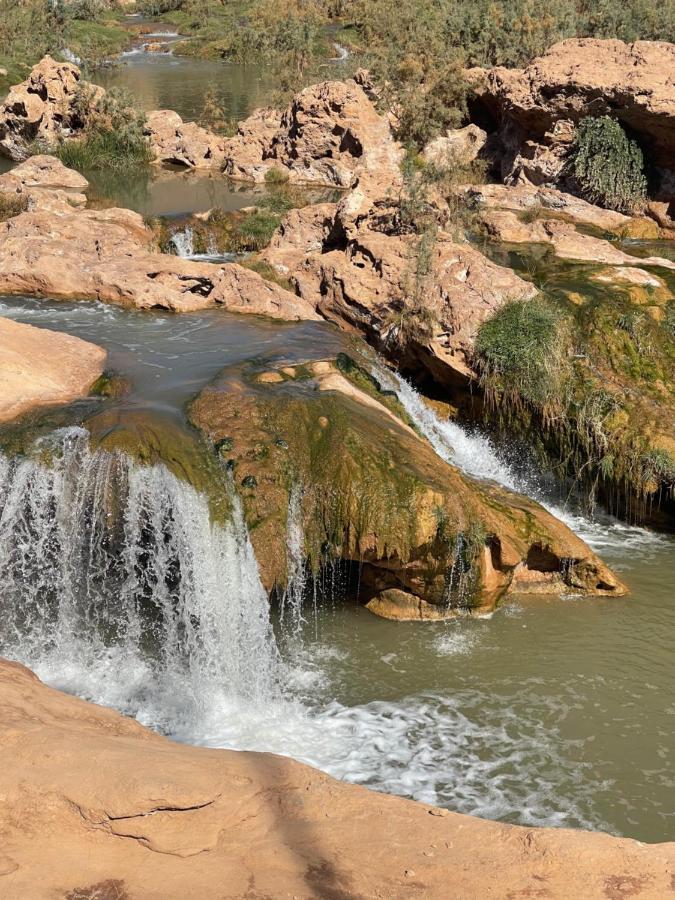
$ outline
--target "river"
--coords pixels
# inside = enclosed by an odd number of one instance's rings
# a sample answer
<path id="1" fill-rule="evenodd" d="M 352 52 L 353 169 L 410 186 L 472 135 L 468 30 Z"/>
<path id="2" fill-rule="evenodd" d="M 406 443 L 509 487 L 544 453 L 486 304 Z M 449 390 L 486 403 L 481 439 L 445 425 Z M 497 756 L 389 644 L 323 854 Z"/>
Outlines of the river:
<path id="1" fill-rule="evenodd" d="M 162 467 L 122 463 L 127 483 L 124 546 L 125 578 L 99 538 L 103 509 L 83 502 L 89 496 L 106 497 L 113 465 L 108 454 L 90 454 L 81 428 L 51 434 L 51 467 L 36 459 L 0 463 L 0 593 L 6 603 L 0 635 L 0 653 L 27 662 L 50 684 L 119 709 L 179 740 L 214 747 L 250 748 L 287 754 L 312 763 L 340 778 L 482 816 L 512 822 L 601 829 L 651 842 L 672 838 L 675 789 L 669 757 L 675 712 L 673 697 L 675 543 L 672 539 L 600 518 L 595 521 L 558 509 L 616 570 L 632 589 L 627 598 L 512 598 L 489 618 L 468 617 L 445 623 L 407 625 L 378 620 L 366 610 L 341 602 L 338 571 L 330 600 L 282 622 L 276 609 L 270 614 L 241 516 L 225 528 L 211 524 L 206 500 Z M 92 303 L 58 303 L 18 298 L 2 300 L 0 314 L 98 341 L 110 350 L 110 365 L 130 378 L 132 391 L 117 402 L 122 408 L 182 418 L 184 403 L 220 370 L 253 358 L 279 363 L 338 352 L 346 339 L 329 324 L 280 324 L 213 311 L 183 316 L 127 311 Z M 439 421 L 406 384 L 397 385 L 402 402 L 439 451 L 473 474 L 517 484 L 520 478 L 483 437 Z M 134 581 L 149 562 L 151 571 L 163 572 L 178 562 L 190 574 L 181 590 L 178 619 L 168 610 L 159 579 L 151 586 Z M 150 632 L 132 597 L 150 589 L 161 613 L 159 630 Z M 155 522 L 166 538 L 148 550 L 148 522 Z M 193 631 L 197 615 L 205 625 L 198 641 Z"/>

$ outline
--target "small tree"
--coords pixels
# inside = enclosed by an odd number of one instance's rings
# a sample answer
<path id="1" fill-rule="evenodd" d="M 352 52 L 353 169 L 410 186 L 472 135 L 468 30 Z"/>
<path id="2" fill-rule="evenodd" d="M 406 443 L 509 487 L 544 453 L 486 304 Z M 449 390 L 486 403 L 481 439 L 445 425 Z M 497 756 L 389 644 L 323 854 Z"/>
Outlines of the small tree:
<path id="1" fill-rule="evenodd" d="M 597 118 L 586 117 L 578 125 L 572 160 L 572 171 L 583 195 L 590 201 L 612 209 L 631 213 L 643 203 L 646 195 L 646 182 L 642 152 L 638 144 L 628 136 L 619 122 L 607 116 Z"/>

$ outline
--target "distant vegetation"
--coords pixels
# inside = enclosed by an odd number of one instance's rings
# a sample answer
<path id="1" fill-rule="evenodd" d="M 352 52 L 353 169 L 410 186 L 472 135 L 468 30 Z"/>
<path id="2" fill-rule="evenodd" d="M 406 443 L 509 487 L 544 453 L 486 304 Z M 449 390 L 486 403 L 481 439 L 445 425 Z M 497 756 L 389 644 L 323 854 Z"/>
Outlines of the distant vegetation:
<path id="1" fill-rule="evenodd" d="M 16 83 L 25 77 L 29 68 L 47 53 L 58 56 L 62 50 L 68 49 L 77 57 L 94 64 L 120 52 L 130 43 L 131 35 L 120 24 L 121 10 L 103 0 L 74 0 L 68 3 L 49 0 L 0 0 L 0 65 L 8 70 L 8 75 L 1 80 L 6 84 Z"/>

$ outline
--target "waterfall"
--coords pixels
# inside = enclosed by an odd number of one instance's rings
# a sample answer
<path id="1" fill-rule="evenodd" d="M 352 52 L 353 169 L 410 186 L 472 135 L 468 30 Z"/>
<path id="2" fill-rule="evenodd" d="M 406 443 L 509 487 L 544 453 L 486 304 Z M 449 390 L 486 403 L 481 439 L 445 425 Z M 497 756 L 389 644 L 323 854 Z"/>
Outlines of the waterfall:
<path id="1" fill-rule="evenodd" d="M 91 452 L 85 429 L 62 429 L 37 443 L 35 457 L 0 458 L 0 654 L 23 661 L 51 684 L 121 709 L 167 731 L 187 731 L 217 703 L 243 702 L 250 708 L 278 698 L 283 671 L 270 623 L 268 603 L 237 496 L 232 491 L 230 522 L 223 524 L 212 523 L 207 499 L 160 465 L 142 466 L 121 453 Z"/>
<path id="2" fill-rule="evenodd" d="M 292 634 L 299 636 L 304 622 L 303 611 L 303 602 L 307 581 L 307 575 L 305 561 L 304 532 L 302 522 L 302 489 L 299 483 L 294 483 L 290 492 L 287 525 L 286 547 L 287 559 L 287 584 L 281 602 L 281 622 L 289 628 Z"/>
<path id="3" fill-rule="evenodd" d="M 642 527 L 631 526 L 600 512 L 591 518 L 553 498 L 551 487 L 546 488 L 543 479 L 530 471 L 518 471 L 499 455 L 489 438 L 477 432 L 471 432 L 451 420 L 442 420 L 402 376 L 378 368 L 373 374 L 381 383 L 393 389 L 412 422 L 429 441 L 438 455 L 473 477 L 495 481 L 505 487 L 533 498 L 598 552 L 602 552 L 610 548 L 624 548 L 629 545 L 638 546 L 657 543 L 659 538 Z"/>
<path id="4" fill-rule="evenodd" d="M 349 58 L 350 54 L 348 49 L 334 41 L 333 46 L 337 54 L 337 56 L 333 58 L 337 61 L 343 61 Z"/>
<path id="5" fill-rule="evenodd" d="M 187 225 L 184 229 L 173 234 L 170 240 L 174 247 L 177 255 L 182 258 L 191 258 L 195 256 L 194 249 L 194 238 L 193 229 Z"/>
<path id="6" fill-rule="evenodd" d="M 451 420 L 441 420 L 425 402 L 414 388 L 401 376 L 392 374 L 391 378 L 398 398 L 410 418 L 421 432 L 430 442 L 440 457 L 476 477 L 493 480 L 509 488 L 523 491 L 523 487 L 516 475 L 507 464 L 500 459 L 488 438 L 479 434 L 472 434 Z M 378 372 L 377 377 L 382 381 L 382 373 Z"/>

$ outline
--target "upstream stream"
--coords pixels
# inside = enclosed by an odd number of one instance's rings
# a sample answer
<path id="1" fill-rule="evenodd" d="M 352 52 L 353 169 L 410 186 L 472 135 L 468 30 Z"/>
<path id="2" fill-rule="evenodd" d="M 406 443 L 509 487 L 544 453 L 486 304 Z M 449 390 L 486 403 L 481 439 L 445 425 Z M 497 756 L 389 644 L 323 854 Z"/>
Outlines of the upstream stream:
<path id="1" fill-rule="evenodd" d="M 292 755 L 343 779 L 480 816 L 525 824 L 594 828 L 649 841 L 675 840 L 672 740 L 675 706 L 672 689 L 675 652 L 675 539 L 599 517 L 592 520 L 568 507 L 508 461 L 485 437 L 436 418 L 412 388 L 390 376 L 393 390 L 439 454 L 477 478 L 488 478 L 537 497 L 579 533 L 631 587 L 624 599 L 512 598 L 490 617 L 469 616 L 442 623 L 407 625 L 380 620 L 361 607 L 341 602 L 339 571 L 322 604 L 291 605 L 292 616 L 270 610 L 236 498 L 228 525 L 213 524 L 206 499 L 162 465 L 142 466 L 119 454 L 90 451 L 84 429 L 61 427 L 38 438 L 36 451 L 20 457 L 0 456 L 0 655 L 22 660 L 55 687 L 119 709 L 178 740 L 213 747 L 263 750 Z M 184 429 L 186 403 L 225 367 L 232 370 L 253 358 L 271 365 L 333 355 L 346 347 L 346 337 L 326 323 L 283 324 L 212 311 L 181 316 L 124 310 L 97 304 L 0 298 L 0 315 L 83 337 L 107 348 L 110 368 L 130 381 L 130 392 L 111 403 L 124 412 L 162 417 Z M 134 52 L 96 80 L 128 87 L 145 108 L 174 108 L 186 119 L 198 119 L 209 82 L 217 85 L 229 116 L 245 116 L 259 101 L 267 76 L 255 69 Z M 234 209 L 255 203 L 255 193 L 212 176 L 163 171 L 93 179 L 93 196 L 153 215 L 175 216 L 211 207 Z M 119 554 L 105 542 L 108 503 L 125 504 Z M 288 543 L 289 574 L 297 573 L 299 537 L 291 510 Z M 183 577 L 170 597 L 164 576 L 178 567 Z M 151 624 L 139 596 L 160 611 Z"/>
<path id="2" fill-rule="evenodd" d="M 246 530 L 237 508 L 227 528 L 211 524 L 206 500 L 162 466 L 141 466 L 105 453 L 90 453 L 83 429 L 67 427 L 40 439 L 51 464 L 32 457 L 0 463 L 0 594 L 3 604 L 0 653 L 25 662 L 50 684 L 118 709 L 180 740 L 215 747 L 266 750 L 291 755 L 348 780 L 486 817 L 530 824 L 598 828 L 655 842 L 673 836 L 675 789 L 668 755 L 675 710 L 672 696 L 674 544 L 671 539 L 609 521 L 592 521 L 558 510 L 628 582 L 632 593 L 624 599 L 512 599 L 489 618 L 468 617 L 445 623 L 402 625 L 377 619 L 366 610 L 340 601 L 340 583 L 333 584 L 332 600 L 280 621 L 278 611 L 270 613 Z M 183 316 L 127 311 L 97 304 L 5 299 L 0 314 L 94 340 L 110 350 L 110 366 L 130 378 L 132 389 L 119 406 L 182 420 L 183 405 L 220 370 L 253 358 L 272 364 L 337 353 L 346 339 L 329 325 L 272 323 L 213 311 Z M 527 488 L 485 439 L 436 418 L 408 385 L 397 383 L 400 399 L 442 456 L 449 457 L 471 474 Z M 103 539 L 106 496 L 121 481 L 126 485 L 122 559 L 111 554 Z M 177 608 L 157 576 L 178 564 L 184 574 Z M 136 597 L 147 592 L 162 614 L 150 628 Z M 156 536 L 148 551 L 148 529 Z"/>

